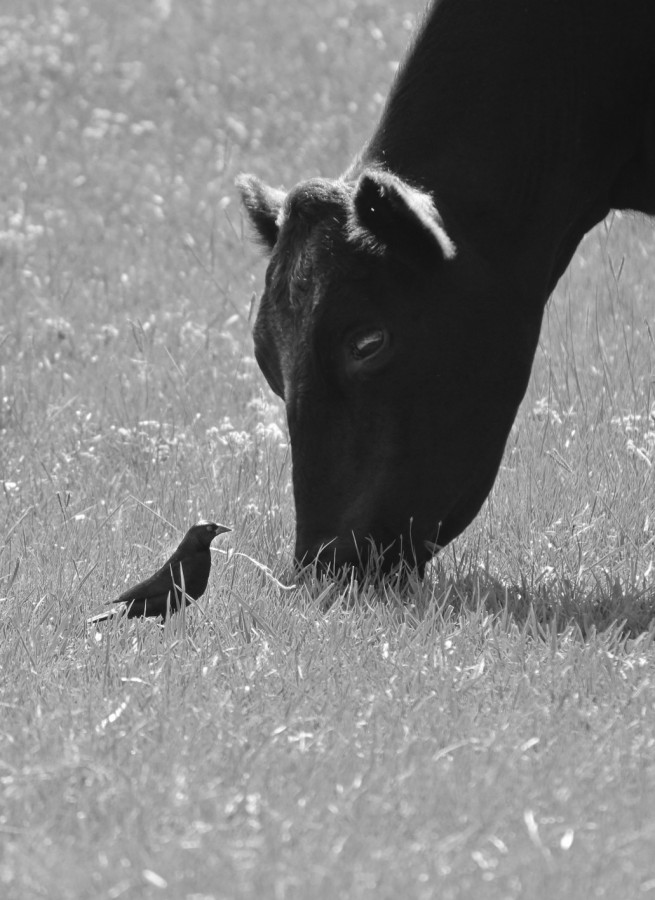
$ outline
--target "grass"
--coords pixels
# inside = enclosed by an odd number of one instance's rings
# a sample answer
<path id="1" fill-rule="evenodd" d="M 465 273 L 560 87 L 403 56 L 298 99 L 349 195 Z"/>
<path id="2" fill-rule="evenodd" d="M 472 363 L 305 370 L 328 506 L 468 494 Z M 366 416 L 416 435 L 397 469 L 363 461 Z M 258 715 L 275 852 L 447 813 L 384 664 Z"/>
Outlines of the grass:
<path id="1" fill-rule="evenodd" d="M 333 585 L 290 585 L 293 514 L 283 410 L 265 386 L 252 357 L 248 323 L 253 295 L 262 288 L 263 262 L 248 241 L 232 183 L 238 171 L 253 171 L 277 185 L 342 170 L 371 129 L 421 3 L 329 1 L 318 7 L 289 3 L 210 4 L 200 0 L 69 4 L 5 1 L 0 19 L 0 109 L 3 170 L 0 200 L 0 528 L 0 895 L 4 898 L 334 898 L 635 898 L 654 894 L 655 704 L 653 629 L 655 407 L 652 317 L 655 241 L 649 221 L 616 215 L 587 236 L 548 308 L 534 371 L 494 492 L 479 517 L 408 598 Z M 213 517 L 236 529 L 217 544 L 209 590 L 198 605 L 162 630 L 148 622 L 89 629 L 85 618 L 159 564 L 192 521 Z"/>

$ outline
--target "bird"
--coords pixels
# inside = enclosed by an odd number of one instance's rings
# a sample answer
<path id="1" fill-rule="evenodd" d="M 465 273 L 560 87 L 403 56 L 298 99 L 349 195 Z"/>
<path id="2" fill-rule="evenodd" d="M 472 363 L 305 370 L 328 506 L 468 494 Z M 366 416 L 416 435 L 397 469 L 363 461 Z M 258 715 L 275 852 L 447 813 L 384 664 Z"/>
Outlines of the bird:
<path id="1" fill-rule="evenodd" d="M 232 531 L 230 527 L 214 523 L 201 523 L 192 526 L 186 533 L 174 553 L 153 575 L 121 593 L 113 604 L 123 604 L 122 608 L 109 609 L 88 619 L 88 624 L 96 624 L 118 616 L 130 618 L 141 617 L 157 617 L 166 619 L 168 615 L 180 611 L 183 596 L 186 605 L 200 597 L 206 589 L 211 567 L 210 545 L 214 538 L 223 533 Z"/>

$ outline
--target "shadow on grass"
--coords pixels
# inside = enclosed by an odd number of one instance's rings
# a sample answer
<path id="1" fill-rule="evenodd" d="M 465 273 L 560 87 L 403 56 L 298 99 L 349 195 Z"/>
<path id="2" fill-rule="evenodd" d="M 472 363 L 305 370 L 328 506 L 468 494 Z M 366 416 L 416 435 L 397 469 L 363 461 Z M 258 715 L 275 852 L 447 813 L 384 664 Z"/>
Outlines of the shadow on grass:
<path id="1" fill-rule="evenodd" d="M 329 579 L 309 570 L 301 580 L 299 596 L 326 612 L 336 605 L 345 610 L 360 610 L 384 607 L 394 611 L 404 622 L 421 621 L 437 612 L 443 619 L 452 619 L 468 613 L 486 614 L 516 625 L 524 631 L 527 626 L 536 638 L 549 638 L 553 632 L 560 633 L 573 627 L 582 638 L 611 629 L 624 639 L 635 638 L 652 629 L 655 623 L 655 584 L 641 588 L 624 584 L 607 574 L 592 585 L 577 585 L 566 579 L 555 579 L 535 585 L 504 583 L 481 567 L 458 567 L 459 571 L 451 572 L 438 561 L 429 567 L 423 579 L 409 571 L 396 572 L 384 579 L 372 578 L 357 580 L 354 576 Z"/>
<path id="2" fill-rule="evenodd" d="M 483 571 L 450 582 L 450 597 L 454 610 L 483 608 L 492 615 L 511 619 L 523 628 L 529 622 L 539 636 L 545 637 L 553 631 L 561 632 L 575 626 L 583 639 L 595 633 L 613 629 L 626 638 L 633 638 L 651 629 L 655 616 L 655 588 L 644 590 L 625 588 L 618 582 L 597 585 L 593 588 L 576 586 L 570 582 L 555 582 L 539 585 L 533 588 L 525 584 L 505 584 Z"/>

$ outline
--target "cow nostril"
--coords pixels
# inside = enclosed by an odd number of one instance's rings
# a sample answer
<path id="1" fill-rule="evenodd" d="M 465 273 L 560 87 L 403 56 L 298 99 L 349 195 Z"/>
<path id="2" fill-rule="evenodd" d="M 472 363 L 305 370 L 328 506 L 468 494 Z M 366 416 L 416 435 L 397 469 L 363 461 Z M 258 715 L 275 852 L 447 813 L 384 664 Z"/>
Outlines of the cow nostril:
<path id="1" fill-rule="evenodd" d="M 357 579 L 370 579 L 374 581 L 417 569 L 420 575 L 424 572 L 425 562 L 419 562 L 413 554 L 407 555 L 402 552 L 402 542 L 398 540 L 377 545 L 370 537 L 357 543 L 352 537 L 350 540 L 336 539 L 330 542 L 315 543 L 309 546 L 297 545 L 295 560 L 298 569 L 310 575 L 315 573 L 319 577 L 349 578 L 354 574 Z"/>
<path id="2" fill-rule="evenodd" d="M 344 569 L 361 567 L 360 553 L 354 539 L 344 540 L 335 538 L 331 540 L 315 541 L 307 544 L 298 542 L 296 546 L 295 557 L 295 563 L 298 569 L 308 571 L 314 568 L 319 575 L 339 575 Z"/>
<path id="3" fill-rule="evenodd" d="M 427 563 L 436 549 L 436 545 L 417 547 L 408 536 L 393 537 L 389 530 L 385 540 L 368 537 L 357 538 L 352 532 L 349 538 L 337 538 L 322 541 L 310 540 L 298 540 L 296 544 L 295 562 L 297 569 L 310 576 L 314 574 L 320 577 L 350 578 L 354 574 L 356 578 L 375 581 L 398 577 L 402 579 L 413 573 L 422 578 Z"/>
<path id="4" fill-rule="evenodd" d="M 305 546 L 297 546 L 295 554 L 295 558 L 296 564 L 300 567 L 307 567 L 316 564 L 323 565 L 333 559 L 340 558 L 343 556 L 343 551 L 336 545 L 337 541 L 317 543 Z"/>

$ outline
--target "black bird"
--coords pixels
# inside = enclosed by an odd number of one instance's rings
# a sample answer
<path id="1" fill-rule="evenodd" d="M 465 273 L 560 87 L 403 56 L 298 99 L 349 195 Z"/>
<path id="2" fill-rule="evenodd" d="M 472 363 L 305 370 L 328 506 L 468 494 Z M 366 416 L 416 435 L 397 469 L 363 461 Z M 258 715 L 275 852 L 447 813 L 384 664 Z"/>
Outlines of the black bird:
<path id="1" fill-rule="evenodd" d="M 90 625 L 107 620 L 119 615 L 131 618 L 144 616 L 166 618 L 168 613 L 179 612 L 183 595 L 186 605 L 200 597 L 206 589 L 211 567 L 210 545 L 213 539 L 223 533 L 231 531 L 229 527 L 213 523 L 205 523 L 191 526 L 172 556 L 153 575 L 124 592 L 113 602 L 126 605 L 121 609 L 112 609 L 92 617 L 88 621 Z"/>

